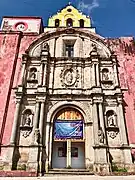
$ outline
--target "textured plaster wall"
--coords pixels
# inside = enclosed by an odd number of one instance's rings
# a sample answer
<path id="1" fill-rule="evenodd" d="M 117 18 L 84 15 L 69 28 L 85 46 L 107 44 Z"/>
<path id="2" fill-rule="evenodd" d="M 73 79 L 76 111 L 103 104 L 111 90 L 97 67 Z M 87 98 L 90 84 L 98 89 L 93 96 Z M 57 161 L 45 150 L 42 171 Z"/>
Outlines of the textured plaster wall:
<path id="1" fill-rule="evenodd" d="M 20 36 L 19 32 L 18 34 L 12 33 L 10 34 L 0 33 L 0 143 L 2 143 L 3 134 L 5 129 L 5 125 L 7 117 L 7 113 L 9 106 L 9 102 L 10 98 L 11 90 L 13 83 L 14 73 L 17 60 L 17 55 L 19 47 Z M 12 126 L 12 119 L 10 119 L 8 123 Z M 8 129 L 7 133 L 11 130 L 9 129 Z M 8 138 L 8 133 L 7 136 Z"/>
<path id="2" fill-rule="evenodd" d="M 117 55 L 119 67 L 118 66 L 120 82 L 121 86 L 124 91 L 125 110 L 125 113 L 127 128 L 129 139 L 130 144 L 135 144 L 135 43 L 133 37 L 125 37 L 127 38 L 111 39 L 106 40 L 108 44 L 113 51 L 115 51 L 116 56 Z"/>
<path id="3" fill-rule="evenodd" d="M 22 54 L 24 54 L 26 49 L 28 48 L 30 44 L 36 37 L 35 35 L 25 36 L 20 35 L 22 34 L 11 33 L 5 34 L 1 33 L 0 36 L 0 134 L 1 139 L 0 143 L 4 145 L 10 144 L 9 143 L 11 135 L 13 120 L 14 120 L 15 106 L 15 94 L 13 88 L 15 88 L 19 83 L 21 79 L 20 76 L 21 70 Z"/>

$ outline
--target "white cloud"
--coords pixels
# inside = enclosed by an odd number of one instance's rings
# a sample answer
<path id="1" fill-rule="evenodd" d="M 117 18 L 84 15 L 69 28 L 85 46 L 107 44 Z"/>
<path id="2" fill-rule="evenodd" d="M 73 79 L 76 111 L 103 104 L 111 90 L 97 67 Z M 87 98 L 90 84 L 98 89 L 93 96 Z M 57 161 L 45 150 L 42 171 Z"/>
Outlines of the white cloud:
<path id="1" fill-rule="evenodd" d="M 92 10 L 98 7 L 99 7 L 99 3 L 98 0 L 91 0 L 93 1 L 89 4 L 88 4 L 84 2 L 86 1 L 82 0 L 80 1 L 79 1 L 78 5 L 78 9 L 89 14 L 90 14 Z"/>

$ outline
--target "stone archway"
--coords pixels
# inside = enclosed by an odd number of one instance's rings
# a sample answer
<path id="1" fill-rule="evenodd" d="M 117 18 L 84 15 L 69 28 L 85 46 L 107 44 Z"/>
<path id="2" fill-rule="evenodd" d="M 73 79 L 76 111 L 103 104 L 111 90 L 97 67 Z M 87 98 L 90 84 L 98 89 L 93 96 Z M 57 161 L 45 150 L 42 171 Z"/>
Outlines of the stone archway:
<path id="1" fill-rule="evenodd" d="M 84 132 L 84 118 L 82 114 L 79 111 L 72 107 L 65 107 L 57 113 L 54 119 L 53 130 L 53 138 L 52 143 L 53 141 L 52 160 L 52 168 L 78 168 L 85 168 L 85 151 Z"/>

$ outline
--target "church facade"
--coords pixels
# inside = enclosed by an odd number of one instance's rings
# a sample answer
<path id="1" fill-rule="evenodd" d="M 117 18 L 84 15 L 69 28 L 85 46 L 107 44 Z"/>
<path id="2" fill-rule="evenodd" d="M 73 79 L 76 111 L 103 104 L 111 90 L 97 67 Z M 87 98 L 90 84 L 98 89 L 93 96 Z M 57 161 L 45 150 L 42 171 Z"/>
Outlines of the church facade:
<path id="1" fill-rule="evenodd" d="M 104 38 L 97 34 L 95 29 L 91 25 L 90 18 L 84 15 L 71 5 L 68 5 L 55 15 L 49 18 L 48 23 L 48 27 L 44 28 L 41 17 L 3 17 L 0 35 L 0 137 L 0 167 L 4 170 L 14 170 L 21 169 L 29 171 L 35 171 L 48 173 L 52 169 L 62 169 L 66 168 L 79 169 L 85 169 L 96 172 L 107 172 L 112 171 L 113 163 L 119 168 L 125 168 L 129 171 L 134 171 L 135 125 L 134 99 L 135 85 L 134 68 L 135 62 L 134 54 L 135 52 L 134 39 L 130 37 L 115 39 Z"/>

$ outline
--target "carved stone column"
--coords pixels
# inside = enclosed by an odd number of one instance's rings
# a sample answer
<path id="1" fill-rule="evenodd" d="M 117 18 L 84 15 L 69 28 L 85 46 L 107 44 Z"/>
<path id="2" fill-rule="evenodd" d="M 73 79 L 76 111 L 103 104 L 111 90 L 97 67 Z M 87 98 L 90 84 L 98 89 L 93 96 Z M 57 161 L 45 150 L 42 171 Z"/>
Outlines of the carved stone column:
<path id="1" fill-rule="evenodd" d="M 41 102 L 40 115 L 39 125 L 40 137 L 40 144 L 43 144 L 43 136 L 44 122 L 44 112 L 45 106 L 45 102 Z"/>
<path id="2" fill-rule="evenodd" d="M 40 103 L 38 102 L 37 101 L 36 106 L 34 118 L 34 122 L 32 134 L 32 141 L 31 145 L 33 146 L 30 147 L 29 154 L 29 158 L 27 166 L 27 170 L 30 171 L 37 171 L 38 167 L 38 163 L 39 151 L 38 142 L 37 142 L 39 135 L 38 129 L 39 117 L 39 111 Z"/>
<path id="3" fill-rule="evenodd" d="M 103 111 L 103 107 L 102 103 L 99 103 L 99 113 L 100 125 L 103 132 L 103 136 L 104 140 L 103 138 L 104 144 L 106 144 L 106 138 L 105 125 Z"/>
<path id="4" fill-rule="evenodd" d="M 47 85 L 46 84 L 46 83 L 47 77 L 46 79 L 47 75 L 47 63 L 44 63 L 43 78 L 43 86 Z"/>
<path id="5" fill-rule="evenodd" d="M 92 45 L 93 48 L 91 52 L 90 51 L 90 56 L 92 63 L 92 83 L 93 81 L 92 85 L 95 86 L 99 86 L 100 85 L 99 78 L 99 67 L 98 60 L 99 56 L 97 52 L 97 48 L 95 44 Z"/>
<path id="6" fill-rule="evenodd" d="M 117 61 L 116 63 L 117 60 L 115 55 L 113 55 L 111 56 L 113 63 L 113 67 L 115 79 L 115 86 L 119 86 L 119 80 L 117 66 Z"/>
<path id="7" fill-rule="evenodd" d="M 17 136 L 18 126 L 19 116 L 21 104 L 21 99 L 19 99 L 18 101 L 17 99 L 16 105 L 16 109 L 14 119 L 12 131 L 10 142 L 10 144 L 14 144 L 12 145 L 16 144 L 16 140 Z"/>
<path id="8" fill-rule="evenodd" d="M 123 108 L 122 103 L 122 97 L 119 97 L 118 100 L 117 113 L 118 111 L 118 123 L 120 127 L 121 144 L 124 145 L 128 145 L 127 136 L 126 132 L 126 128 L 125 125 L 126 127 L 125 121 Z"/>
<path id="9" fill-rule="evenodd" d="M 99 86 L 100 86 L 99 71 L 99 64 L 97 62 L 96 67 L 96 85 Z"/>
<path id="10" fill-rule="evenodd" d="M 39 86 L 42 86 L 43 82 L 43 64 L 40 65 L 39 80 Z"/>
<path id="11" fill-rule="evenodd" d="M 46 84 L 46 83 L 47 77 L 46 79 L 47 73 L 47 67 L 48 59 L 50 55 L 49 51 L 49 47 L 48 43 L 45 43 L 43 46 L 41 54 L 41 62 L 43 65 L 43 86 L 47 85 Z"/>
<path id="12" fill-rule="evenodd" d="M 93 124 L 93 129 L 94 133 L 93 131 L 94 137 L 94 145 L 98 145 L 99 144 L 98 137 L 98 129 L 99 131 L 98 122 L 98 117 L 97 112 L 98 114 L 97 109 L 97 104 L 95 103 L 94 102 L 92 110 Z"/>
<path id="13" fill-rule="evenodd" d="M 33 128 L 32 140 L 32 144 L 35 144 L 36 143 L 35 138 L 35 134 L 36 132 L 35 131 L 37 130 L 39 121 L 39 111 L 40 103 L 38 102 L 37 101 L 36 106 L 34 118 L 34 122 L 32 123 L 34 123 Z"/>
<path id="14" fill-rule="evenodd" d="M 94 138 L 93 131 L 92 123 L 87 123 L 85 126 L 85 165 L 87 169 L 92 170 L 94 162 L 94 156 L 93 141 Z"/>
<path id="15" fill-rule="evenodd" d="M 26 54 L 24 54 L 22 60 L 23 58 L 22 63 L 21 74 L 20 78 L 21 76 L 20 85 L 23 85 L 25 83 L 25 79 L 26 73 L 25 74 L 26 64 L 28 59 L 28 55 Z"/>
<path id="16" fill-rule="evenodd" d="M 92 86 L 96 86 L 96 75 L 95 68 L 95 64 L 93 62 L 92 66 L 92 70 L 91 73 L 92 71 L 91 77 L 92 75 Z"/>
<path id="17" fill-rule="evenodd" d="M 46 173 L 48 173 L 49 165 L 49 138 L 50 134 L 49 133 L 50 128 L 50 124 L 48 121 L 46 124 L 46 143 L 45 141 L 46 147 L 46 166 L 45 164 Z"/>
<path id="18" fill-rule="evenodd" d="M 69 140 L 71 139 L 67 140 L 67 168 L 71 167 L 71 140 Z"/>

